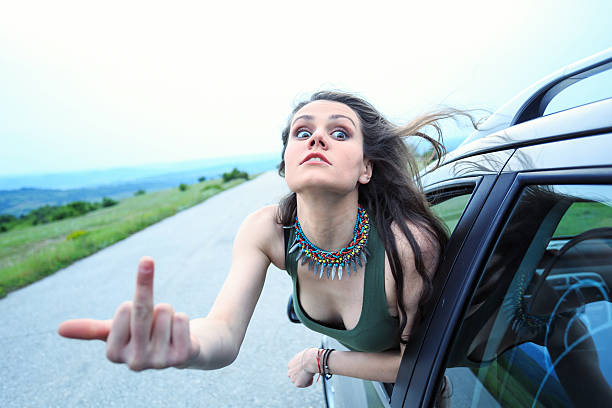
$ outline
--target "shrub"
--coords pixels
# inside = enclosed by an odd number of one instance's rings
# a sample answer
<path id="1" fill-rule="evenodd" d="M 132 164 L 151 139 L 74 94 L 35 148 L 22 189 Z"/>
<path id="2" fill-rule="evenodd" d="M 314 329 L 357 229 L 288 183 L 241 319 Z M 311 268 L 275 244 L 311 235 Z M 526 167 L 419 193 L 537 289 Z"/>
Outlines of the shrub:
<path id="1" fill-rule="evenodd" d="M 198 178 L 198 182 L 201 182 L 206 181 L 206 178 L 207 177 L 203 176 Z"/>
<path id="2" fill-rule="evenodd" d="M 0 214 L 0 224 L 8 223 L 13 221 L 16 220 L 16 217 L 6 214 Z"/>
<path id="3" fill-rule="evenodd" d="M 77 217 L 96 210 L 102 207 L 109 207 L 117 204 L 119 202 L 110 198 L 104 197 L 102 202 L 95 202 L 75 201 L 64 205 L 56 206 L 45 205 L 35 209 L 26 214 L 23 214 L 18 218 L 8 215 L 0 215 L 0 232 L 6 231 L 18 225 L 30 225 L 35 226 L 40 224 L 44 224 L 69 218 Z"/>
<path id="4" fill-rule="evenodd" d="M 184 183 L 181 183 L 179 186 L 179 190 L 182 191 L 186 191 L 188 189 L 188 185 Z"/>
<path id="5" fill-rule="evenodd" d="M 110 207 L 115 205 L 119 202 L 110 198 L 104 197 L 102 201 L 102 207 Z"/>
<path id="6" fill-rule="evenodd" d="M 53 206 L 46 205 L 33 210 L 28 214 L 26 219 L 32 220 L 33 225 L 41 224 L 47 223 L 53 220 L 53 216 L 59 212 L 58 209 L 61 207 Z"/>
<path id="7" fill-rule="evenodd" d="M 76 201 L 68 204 L 64 206 L 67 211 L 63 211 L 67 214 L 65 215 L 70 215 L 74 214 L 77 215 L 81 215 L 94 210 L 98 208 L 95 204 L 87 202 L 81 201 Z M 60 209 L 63 207 L 59 207 Z"/>
<path id="8" fill-rule="evenodd" d="M 245 172 L 241 171 L 236 168 L 234 168 L 231 172 L 223 173 L 222 178 L 224 183 L 235 179 L 243 178 L 247 180 L 248 180 L 249 176 L 247 172 Z"/>
<path id="9" fill-rule="evenodd" d="M 146 194 L 146 191 L 142 189 L 137 190 L 134 194 L 134 196 L 137 196 Z"/>
<path id="10" fill-rule="evenodd" d="M 1 215 L 0 216 L 0 232 L 5 232 L 7 231 L 17 223 L 18 223 L 18 219 L 11 215 L 3 214 Z"/>

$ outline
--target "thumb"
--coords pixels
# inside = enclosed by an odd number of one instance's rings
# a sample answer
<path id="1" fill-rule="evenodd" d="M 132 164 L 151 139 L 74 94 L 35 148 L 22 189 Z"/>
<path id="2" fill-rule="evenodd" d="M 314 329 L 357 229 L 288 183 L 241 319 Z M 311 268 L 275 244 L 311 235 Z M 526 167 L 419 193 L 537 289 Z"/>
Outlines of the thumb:
<path id="1" fill-rule="evenodd" d="M 101 340 L 106 341 L 108 335 L 110 331 L 112 320 L 79 319 L 75 319 L 62 322 L 58 327 L 58 334 L 64 337 L 86 340 Z"/>

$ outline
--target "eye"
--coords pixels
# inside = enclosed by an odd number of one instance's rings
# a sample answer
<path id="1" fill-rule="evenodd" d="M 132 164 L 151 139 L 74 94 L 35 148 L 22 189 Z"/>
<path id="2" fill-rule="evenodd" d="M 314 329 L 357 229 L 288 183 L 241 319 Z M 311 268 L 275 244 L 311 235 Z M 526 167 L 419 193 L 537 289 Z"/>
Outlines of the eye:
<path id="1" fill-rule="evenodd" d="M 344 140 L 348 139 L 349 135 L 345 131 L 341 130 L 334 130 L 331 135 L 336 139 L 339 140 Z"/>
<path id="2" fill-rule="evenodd" d="M 309 138 L 311 135 L 310 131 L 302 129 L 300 129 L 296 132 L 295 137 L 299 139 Z"/>

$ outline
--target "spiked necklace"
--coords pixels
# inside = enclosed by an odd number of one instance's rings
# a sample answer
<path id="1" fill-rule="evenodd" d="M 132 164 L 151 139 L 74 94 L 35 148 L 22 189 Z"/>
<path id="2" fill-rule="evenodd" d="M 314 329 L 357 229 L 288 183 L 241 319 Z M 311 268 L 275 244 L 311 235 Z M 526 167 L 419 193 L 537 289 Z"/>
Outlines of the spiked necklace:
<path id="1" fill-rule="evenodd" d="M 302 266 L 308 261 L 308 268 L 313 271 L 314 276 L 319 275 L 319 279 L 325 274 L 328 278 L 334 279 L 337 272 L 340 281 L 345 270 L 350 277 L 351 269 L 357 274 L 357 264 L 360 268 L 368 262 L 366 256 L 370 256 L 367 246 L 368 237 L 370 228 L 368 215 L 364 208 L 359 205 L 358 208 L 357 221 L 354 230 L 353 237 L 349 244 L 340 250 L 331 252 L 320 249 L 308 240 L 304 233 L 296 216 L 295 222 L 290 228 L 295 228 L 295 239 L 291 246 L 289 253 L 298 252 L 296 262 L 301 260 Z"/>

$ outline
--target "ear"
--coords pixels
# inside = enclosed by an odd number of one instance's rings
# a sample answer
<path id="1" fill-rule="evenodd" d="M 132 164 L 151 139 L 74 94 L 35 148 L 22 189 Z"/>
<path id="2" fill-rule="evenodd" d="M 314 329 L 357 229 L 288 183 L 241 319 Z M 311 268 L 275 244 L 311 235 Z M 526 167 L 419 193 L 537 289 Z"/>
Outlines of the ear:
<path id="1" fill-rule="evenodd" d="M 360 176 L 358 180 L 360 184 L 367 184 L 370 180 L 372 176 L 373 167 L 373 163 L 368 159 L 364 158 L 363 163 L 363 164 Z"/>

